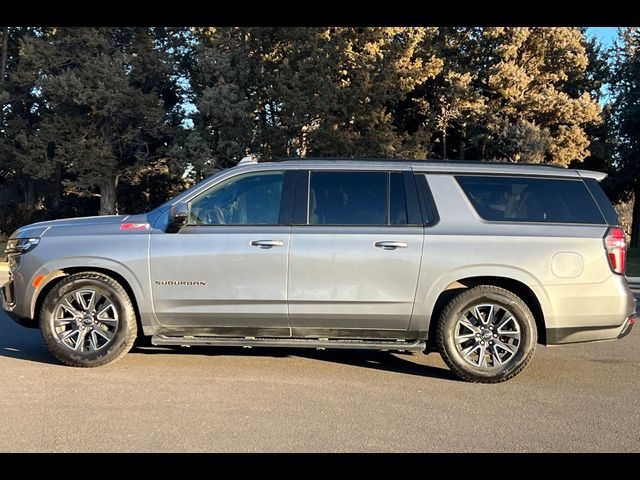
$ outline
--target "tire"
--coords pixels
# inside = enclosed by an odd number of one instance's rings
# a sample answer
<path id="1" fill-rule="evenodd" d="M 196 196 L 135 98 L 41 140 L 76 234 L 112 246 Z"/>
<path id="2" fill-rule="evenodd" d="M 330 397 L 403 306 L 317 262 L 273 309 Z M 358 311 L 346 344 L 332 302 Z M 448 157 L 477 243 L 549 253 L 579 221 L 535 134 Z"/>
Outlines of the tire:
<path id="1" fill-rule="evenodd" d="M 54 286 L 45 298 L 40 311 L 40 323 L 41 333 L 45 344 L 54 357 L 66 365 L 77 367 L 96 367 L 117 361 L 130 350 L 137 336 L 136 315 L 130 298 L 122 286 L 112 278 L 104 274 L 96 272 L 83 272 L 66 277 Z"/>
<path id="2" fill-rule="evenodd" d="M 438 349 L 447 366 L 459 377 L 466 381 L 480 383 L 499 383 L 513 378 L 525 368 L 533 356 L 537 339 L 537 331 L 534 317 L 525 302 L 511 291 L 495 286 L 483 285 L 467 289 L 452 299 L 441 314 L 437 324 L 436 339 Z"/>

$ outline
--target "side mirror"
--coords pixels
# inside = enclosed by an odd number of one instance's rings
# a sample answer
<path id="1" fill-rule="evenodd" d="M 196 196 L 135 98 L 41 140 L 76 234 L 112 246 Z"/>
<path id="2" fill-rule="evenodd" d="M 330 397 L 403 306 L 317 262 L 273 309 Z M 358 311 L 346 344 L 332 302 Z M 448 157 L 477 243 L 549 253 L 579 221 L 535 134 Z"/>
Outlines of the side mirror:
<path id="1" fill-rule="evenodd" d="M 188 223 L 188 220 L 190 208 L 190 203 L 178 203 L 170 207 L 169 214 L 167 233 L 175 233 L 177 232 Z"/>

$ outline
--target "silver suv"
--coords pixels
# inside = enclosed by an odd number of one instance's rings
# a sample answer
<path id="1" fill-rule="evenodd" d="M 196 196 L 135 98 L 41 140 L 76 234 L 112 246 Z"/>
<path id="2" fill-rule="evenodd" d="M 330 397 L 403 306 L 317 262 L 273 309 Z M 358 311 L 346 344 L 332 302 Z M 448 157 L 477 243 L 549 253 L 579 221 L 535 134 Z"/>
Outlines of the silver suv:
<path id="1" fill-rule="evenodd" d="M 538 342 L 549 345 L 621 338 L 629 332 L 635 320 L 635 301 L 624 277 L 625 240 L 615 212 L 598 183 L 606 176 L 602 173 L 553 167 L 466 162 L 354 161 L 303 160 L 245 164 L 222 171 L 147 214 L 69 219 L 37 223 L 17 229 L 7 244 L 11 278 L 3 288 L 3 308 L 21 324 L 39 327 L 51 354 L 69 366 L 90 367 L 107 364 L 125 355 L 139 335 L 150 337 L 153 345 L 213 345 L 439 351 L 449 367 L 464 380 L 491 383 L 511 379 L 526 367 Z"/>

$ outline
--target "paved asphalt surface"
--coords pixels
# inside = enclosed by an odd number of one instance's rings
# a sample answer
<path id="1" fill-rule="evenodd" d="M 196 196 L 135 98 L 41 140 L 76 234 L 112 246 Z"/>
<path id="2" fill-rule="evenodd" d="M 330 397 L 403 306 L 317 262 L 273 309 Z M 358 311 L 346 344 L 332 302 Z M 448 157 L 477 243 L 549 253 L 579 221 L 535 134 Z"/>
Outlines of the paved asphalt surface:
<path id="1" fill-rule="evenodd" d="M 95 369 L 75 369 L 58 364 L 42 345 L 38 331 L 17 326 L 0 312 L 0 452 L 35 451 L 64 452 L 231 451 L 435 451 L 472 452 L 593 451 L 640 452 L 640 328 L 621 341 L 551 348 L 539 347 L 530 366 L 514 380 L 498 385 L 469 384 L 456 380 L 437 355 L 261 349 L 201 348 L 179 349 L 136 349 L 115 364 Z M 5 272 L 0 272 L 0 284 L 4 283 Z"/>

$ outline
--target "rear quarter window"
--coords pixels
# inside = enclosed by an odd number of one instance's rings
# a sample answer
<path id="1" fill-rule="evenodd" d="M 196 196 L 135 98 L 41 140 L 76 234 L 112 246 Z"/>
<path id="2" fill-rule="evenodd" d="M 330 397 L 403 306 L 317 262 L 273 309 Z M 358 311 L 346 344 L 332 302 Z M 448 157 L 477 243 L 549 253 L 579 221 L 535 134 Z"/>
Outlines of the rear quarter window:
<path id="1" fill-rule="evenodd" d="M 597 202 L 600 209 L 609 225 L 616 226 L 621 225 L 617 214 L 612 204 L 597 181 L 592 178 L 584 178 L 585 185 L 586 185 Z"/>
<path id="2" fill-rule="evenodd" d="M 484 219 L 492 221 L 605 224 L 605 220 L 593 197 L 582 180 L 519 177 L 469 176 L 465 175 L 455 177 L 478 214 Z"/>

